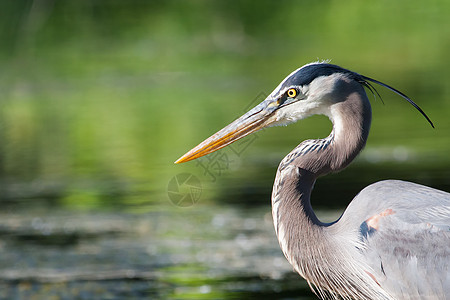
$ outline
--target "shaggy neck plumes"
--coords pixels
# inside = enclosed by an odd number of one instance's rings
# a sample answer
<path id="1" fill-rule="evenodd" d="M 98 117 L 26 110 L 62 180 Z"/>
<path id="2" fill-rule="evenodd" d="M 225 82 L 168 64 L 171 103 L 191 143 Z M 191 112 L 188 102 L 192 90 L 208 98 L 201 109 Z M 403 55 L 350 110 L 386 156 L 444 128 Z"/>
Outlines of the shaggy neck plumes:
<path id="1" fill-rule="evenodd" d="M 332 236 L 326 232 L 328 226 L 332 224 L 325 224 L 319 221 L 312 209 L 310 202 L 310 196 L 316 179 L 330 172 L 335 172 L 343 169 L 355 158 L 365 145 L 368 135 L 371 119 L 371 110 L 369 102 L 362 86 L 358 91 L 342 95 L 343 98 L 331 105 L 328 115 L 333 123 L 333 131 L 326 139 L 304 141 L 283 159 L 278 169 L 272 193 L 272 208 L 275 230 L 281 247 L 285 255 L 296 271 L 310 283 L 316 286 L 319 292 L 324 288 L 332 292 L 342 291 L 345 284 L 338 280 L 339 274 L 333 273 L 330 269 L 342 270 L 346 263 L 344 258 L 340 261 L 339 254 L 332 254 L 328 249 L 334 249 L 337 237 Z M 376 296 L 367 290 L 367 295 L 356 295 L 349 291 L 343 292 L 362 299 Z M 361 279 L 365 274 L 356 274 L 355 278 Z"/>

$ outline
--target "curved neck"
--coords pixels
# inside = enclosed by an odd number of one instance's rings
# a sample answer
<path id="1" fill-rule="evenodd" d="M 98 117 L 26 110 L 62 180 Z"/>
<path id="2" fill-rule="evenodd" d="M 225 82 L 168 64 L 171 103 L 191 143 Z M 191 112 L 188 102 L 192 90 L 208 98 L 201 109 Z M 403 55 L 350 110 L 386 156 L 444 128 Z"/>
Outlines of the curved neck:
<path id="1" fill-rule="evenodd" d="M 323 262 L 326 269 L 327 260 L 323 256 L 322 250 L 326 248 L 333 249 L 333 240 L 330 235 L 324 233 L 328 225 L 320 222 L 314 213 L 310 203 L 310 196 L 316 179 L 330 172 L 335 172 L 343 169 L 355 158 L 365 145 L 370 127 L 371 117 L 371 110 L 369 101 L 362 87 L 356 82 L 360 89 L 353 87 L 352 91 L 342 96 L 343 98 L 331 105 L 326 112 L 333 124 L 333 130 L 327 138 L 319 140 L 306 140 L 299 145 L 283 159 L 278 168 L 272 195 L 272 211 L 276 233 L 281 247 L 285 255 L 298 273 L 314 284 L 316 280 L 314 272 L 318 267 L 319 262 Z M 312 256 L 322 258 L 314 261 L 310 260 Z"/>
<path id="2" fill-rule="evenodd" d="M 316 178 L 327 174 L 331 172 L 336 172 L 345 168 L 361 151 L 365 145 L 367 140 L 371 122 L 371 109 L 369 101 L 363 90 L 363 94 L 355 92 L 346 96 L 346 100 L 334 104 L 325 112 L 333 124 L 333 129 L 330 135 L 324 139 L 304 141 L 286 156 L 280 164 L 281 169 L 289 165 L 294 165 L 301 169 L 307 170 L 314 174 Z"/>

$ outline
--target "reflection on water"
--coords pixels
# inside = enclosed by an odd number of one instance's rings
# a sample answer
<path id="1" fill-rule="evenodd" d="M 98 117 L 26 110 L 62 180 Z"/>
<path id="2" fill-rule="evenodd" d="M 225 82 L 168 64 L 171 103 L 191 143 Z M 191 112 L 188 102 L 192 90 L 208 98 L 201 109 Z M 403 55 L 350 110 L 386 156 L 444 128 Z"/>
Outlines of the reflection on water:
<path id="1" fill-rule="evenodd" d="M 108 213 L 76 213 L 64 211 L 46 211 L 38 210 L 16 213 L 13 209 L 0 215 L 0 298 L 5 299 L 34 297 L 38 299 L 46 299 L 51 296 L 65 298 L 69 297 L 115 299 L 126 297 L 194 299 L 286 299 L 303 296 L 307 299 L 312 296 L 305 282 L 295 274 L 282 255 L 274 235 L 270 211 L 266 208 L 247 209 L 241 210 L 229 207 L 198 205 L 189 209 L 183 208 L 173 209 L 168 202 L 168 207 L 159 208 L 157 212 L 142 214 Z"/>

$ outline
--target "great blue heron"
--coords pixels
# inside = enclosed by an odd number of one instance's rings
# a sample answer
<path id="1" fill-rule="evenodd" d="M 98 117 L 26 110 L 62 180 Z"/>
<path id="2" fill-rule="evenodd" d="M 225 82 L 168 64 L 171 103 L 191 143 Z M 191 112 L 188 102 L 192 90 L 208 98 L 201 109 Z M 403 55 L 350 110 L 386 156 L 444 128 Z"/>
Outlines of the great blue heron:
<path id="1" fill-rule="evenodd" d="M 425 186 L 398 180 L 388 180 L 375 183 L 363 189 L 353 200 L 339 219 L 331 223 L 323 223 L 315 216 L 310 203 L 310 195 L 317 178 L 328 173 L 342 170 L 354 159 L 366 144 L 371 122 L 371 107 L 364 87 L 376 92 L 371 83 L 379 84 L 402 96 L 424 115 L 427 120 L 433 125 L 424 112 L 409 98 L 397 90 L 383 83 L 332 64 L 318 62 L 306 65 L 290 73 L 264 101 L 238 119 L 204 141 L 176 161 L 181 163 L 206 155 L 264 127 L 288 124 L 315 114 L 327 115 L 333 124 L 331 135 L 323 139 L 303 141 L 282 160 L 278 168 L 272 194 L 272 212 L 275 230 L 282 250 L 287 259 L 297 272 L 306 280 L 319 297 L 367 299 L 444 299 L 450 296 L 450 194 Z"/>

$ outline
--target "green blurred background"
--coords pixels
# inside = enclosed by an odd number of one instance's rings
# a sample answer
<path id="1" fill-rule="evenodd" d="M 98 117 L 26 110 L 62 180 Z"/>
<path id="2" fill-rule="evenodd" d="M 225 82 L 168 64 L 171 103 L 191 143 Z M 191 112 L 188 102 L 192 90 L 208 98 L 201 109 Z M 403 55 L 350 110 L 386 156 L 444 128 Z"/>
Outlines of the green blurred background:
<path id="1" fill-rule="evenodd" d="M 342 209 L 361 188 L 376 180 L 391 178 L 410 180 L 450 191 L 450 142 L 449 138 L 450 88 L 450 2 L 445 0 L 417 1 L 184 1 L 74 1 L 37 0 L 33 1 L 1 1 L 0 9 L 0 203 L 5 208 L 17 212 L 34 207 L 51 214 L 52 210 L 125 212 L 135 214 L 167 210 L 181 214 L 210 205 L 212 211 L 231 206 L 239 210 L 260 206 L 269 209 L 271 187 L 277 166 L 282 157 L 304 139 L 328 136 L 332 124 L 324 117 L 314 117 L 288 127 L 267 129 L 233 149 L 224 149 L 216 156 L 180 165 L 172 164 L 176 159 L 198 143 L 239 116 L 271 92 L 287 74 L 306 63 L 323 59 L 394 86 L 408 95 L 425 110 L 437 127 L 433 130 L 416 110 L 398 96 L 381 87 L 377 87 L 385 102 L 374 99 L 372 131 L 364 153 L 344 173 L 329 176 L 318 182 L 312 200 L 315 207 L 326 209 Z M 192 208 L 181 209 L 172 203 L 167 195 L 170 179 L 181 173 L 193 174 L 201 183 L 201 192 Z"/>
<path id="2" fill-rule="evenodd" d="M 413 98 L 429 115 L 437 126 L 433 131 L 418 113 L 398 96 L 378 87 L 386 104 L 373 100 L 374 120 L 367 151 L 383 162 L 390 161 L 396 148 L 406 155 L 403 163 L 420 164 L 424 171 L 435 166 L 446 170 L 450 164 L 449 151 L 450 74 L 449 70 L 450 36 L 449 3 L 445 1 L 386 1 L 368 2 L 356 1 L 231 1 L 6 1 L 1 4 L 1 53 L 0 88 L 2 92 L 0 116 L 0 198 L 13 201 L 24 196 L 44 198 L 53 204 L 73 206 L 106 206 L 130 202 L 167 202 L 166 187 L 171 177 L 181 172 L 203 172 L 183 165 L 173 165 L 173 161 L 196 144 L 240 115 L 261 93 L 268 94 L 290 72 L 303 64 L 320 59 L 331 59 L 331 62 L 391 84 Z M 327 119 L 317 117 L 292 127 L 268 129 L 239 159 L 245 170 L 261 173 L 252 161 L 256 156 L 261 165 L 270 156 L 271 174 L 282 156 L 303 139 L 326 136 L 331 128 Z M 380 168 L 385 178 L 391 177 L 389 168 Z M 270 189 L 272 175 L 263 183 Z M 232 176 L 240 176 L 243 172 L 233 172 Z"/>

